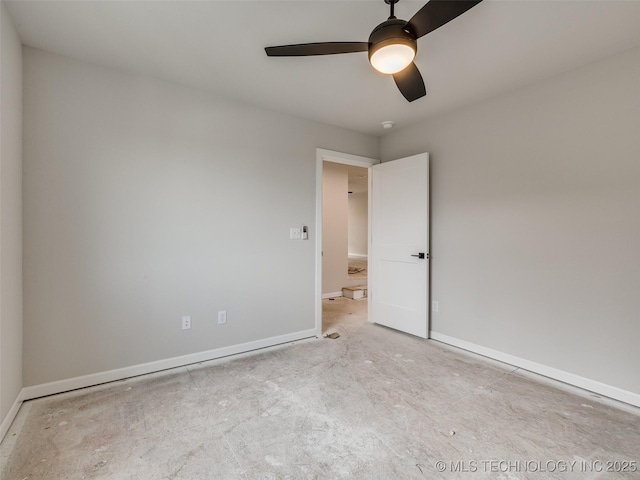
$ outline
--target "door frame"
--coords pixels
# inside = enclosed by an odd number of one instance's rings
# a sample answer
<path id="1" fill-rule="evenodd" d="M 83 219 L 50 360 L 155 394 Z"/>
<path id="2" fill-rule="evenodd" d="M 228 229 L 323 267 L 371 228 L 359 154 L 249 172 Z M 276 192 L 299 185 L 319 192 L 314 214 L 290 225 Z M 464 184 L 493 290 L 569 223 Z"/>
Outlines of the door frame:
<path id="1" fill-rule="evenodd" d="M 340 164 L 363 167 L 368 169 L 368 217 L 370 217 L 371 209 L 371 167 L 376 164 L 381 163 L 379 159 L 360 156 L 318 148 L 316 150 L 316 218 L 315 253 L 316 257 L 315 266 L 316 277 L 315 284 L 315 329 L 317 338 L 322 336 L 322 260 L 323 216 L 323 162 L 328 161 Z M 370 221 L 368 221 L 368 246 L 369 252 L 371 247 L 371 228 Z"/>

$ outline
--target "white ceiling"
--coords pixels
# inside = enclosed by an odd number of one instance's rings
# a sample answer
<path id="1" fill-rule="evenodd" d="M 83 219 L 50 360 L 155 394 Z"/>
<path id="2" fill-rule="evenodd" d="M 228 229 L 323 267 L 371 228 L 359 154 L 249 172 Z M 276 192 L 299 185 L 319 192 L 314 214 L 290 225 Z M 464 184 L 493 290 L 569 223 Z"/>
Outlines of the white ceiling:
<path id="1" fill-rule="evenodd" d="M 509 91 L 604 57 L 640 45 L 640 1 L 585 0 L 569 1 L 486 0 L 450 23 L 420 39 L 416 62 L 426 82 L 427 96 L 410 104 L 400 95 L 391 77 L 378 73 L 369 66 L 366 53 L 300 58 L 267 58 L 262 47 L 283 44 L 328 41 L 367 41 L 371 30 L 388 17 L 388 7 L 382 0 L 212 1 L 5 1 L 25 45 L 99 64 L 154 76 L 226 96 L 258 106 L 375 135 L 383 135 L 382 120 L 394 120 L 396 128 Z M 396 7 L 396 16 L 408 20 L 425 2 L 402 0 Z"/>

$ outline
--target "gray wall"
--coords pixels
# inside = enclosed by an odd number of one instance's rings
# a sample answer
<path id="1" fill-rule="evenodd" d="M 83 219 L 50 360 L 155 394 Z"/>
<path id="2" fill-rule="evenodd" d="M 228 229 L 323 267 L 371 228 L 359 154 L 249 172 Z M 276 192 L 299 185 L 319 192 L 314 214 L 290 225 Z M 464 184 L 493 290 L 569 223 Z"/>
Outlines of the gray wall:
<path id="1" fill-rule="evenodd" d="M 368 253 L 368 192 L 362 192 L 350 194 L 348 198 L 348 250 L 349 254 L 362 255 L 366 256 Z"/>
<path id="2" fill-rule="evenodd" d="M 343 287 L 348 285 L 348 169 L 346 165 L 324 161 L 323 166 L 323 244 L 322 269 L 323 284 L 322 289 L 323 295 L 341 293 Z"/>
<path id="3" fill-rule="evenodd" d="M 314 328 L 314 232 L 310 231 L 310 241 L 289 240 L 289 227 L 315 224 L 315 164 L 317 147 L 374 157 L 378 155 L 378 139 L 346 130 L 256 109 L 202 92 L 143 77 L 98 67 L 30 48 L 24 48 L 24 140 L 25 312 L 24 373 L 25 385 L 34 385 Z M 216 326 L 217 310 L 228 310 L 228 325 Z M 192 330 L 181 331 L 181 315 L 192 315 Z"/>
<path id="4" fill-rule="evenodd" d="M 22 55 L 20 41 L 4 4 L 0 3 L 0 18 L 1 22 L 0 97 L 1 122 L 0 137 L 0 424 L 4 421 L 22 389 L 22 138 Z"/>
<path id="5" fill-rule="evenodd" d="M 433 331 L 640 394 L 640 347 L 640 88 L 640 49 L 635 49 L 531 86 L 385 136 L 380 143 L 384 161 L 425 151 L 431 153 L 432 299 L 439 301 L 439 313 L 432 313 Z"/>

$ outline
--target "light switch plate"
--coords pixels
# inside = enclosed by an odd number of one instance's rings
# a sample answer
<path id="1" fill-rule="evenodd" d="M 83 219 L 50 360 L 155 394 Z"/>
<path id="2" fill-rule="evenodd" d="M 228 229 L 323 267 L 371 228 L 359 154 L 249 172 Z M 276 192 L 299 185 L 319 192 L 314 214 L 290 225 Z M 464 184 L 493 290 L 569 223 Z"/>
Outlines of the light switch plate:
<path id="1" fill-rule="evenodd" d="M 301 239 L 301 228 L 299 227 L 291 227 L 290 230 L 290 239 Z"/>

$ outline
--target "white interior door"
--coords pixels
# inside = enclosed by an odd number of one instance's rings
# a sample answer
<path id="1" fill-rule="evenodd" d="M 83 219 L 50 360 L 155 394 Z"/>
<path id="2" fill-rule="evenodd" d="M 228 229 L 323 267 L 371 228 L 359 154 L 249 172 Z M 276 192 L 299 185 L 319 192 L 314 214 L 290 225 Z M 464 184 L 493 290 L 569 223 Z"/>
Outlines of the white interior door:
<path id="1" fill-rule="evenodd" d="M 369 271 L 370 321 L 389 327 L 424 338 L 428 336 L 428 319 L 429 229 L 428 153 L 417 155 L 372 166 L 371 203 L 371 250 L 369 254 Z"/>

